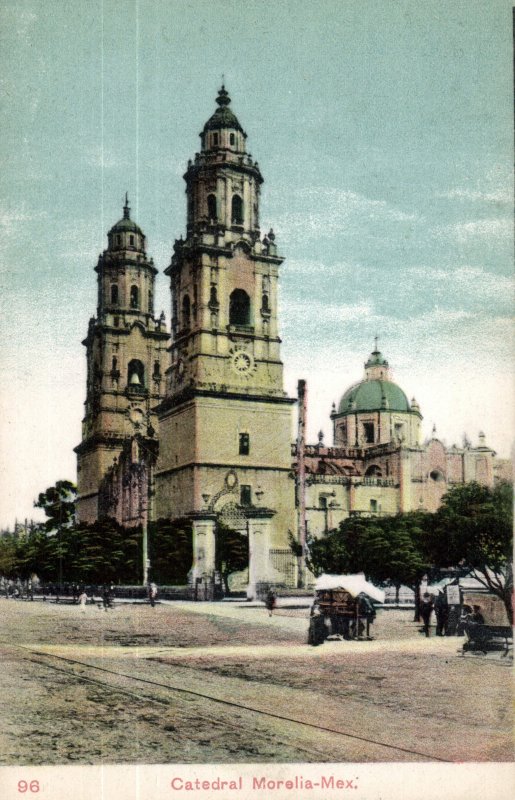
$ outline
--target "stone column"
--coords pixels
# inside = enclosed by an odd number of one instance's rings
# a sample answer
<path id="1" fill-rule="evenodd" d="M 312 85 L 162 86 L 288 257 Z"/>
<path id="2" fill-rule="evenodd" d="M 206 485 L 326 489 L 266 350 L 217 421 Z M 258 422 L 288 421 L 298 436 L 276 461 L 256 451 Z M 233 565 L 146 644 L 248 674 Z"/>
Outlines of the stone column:
<path id="1" fill-rule="evenodd" d="M 188 575 L 189 581 L 193 586 L 195 600 L 213 600 L 215 569 L 215 525 L 216 515 L 207 511 L 205 513 L 199 512 L 192 517 L 193 537 L 193 560 L 192 567 Z"/>
<path id="2" fill-rule="evenodd" d="M 267 509 L 255 509 L 247 516 L 247 525 L 249 540 L 249 582 L 247 588 L 247 599 L 255 599 L 257 586 L 260 583 L 269 583 L 271 576 L 271 568 L 269 564 L 269 555 L 271 532 L 271 519 L 275 512 Z"/>

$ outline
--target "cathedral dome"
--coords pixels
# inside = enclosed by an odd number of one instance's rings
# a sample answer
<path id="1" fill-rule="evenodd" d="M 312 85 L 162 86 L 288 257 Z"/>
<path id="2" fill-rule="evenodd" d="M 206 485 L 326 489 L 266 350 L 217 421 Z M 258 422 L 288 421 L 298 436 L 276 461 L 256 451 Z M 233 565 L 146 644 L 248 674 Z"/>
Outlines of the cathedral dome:
<path id="1" fill-rule="evenodd" d="M 119 233 L 124 233 L 128 232 L 135 233 L 141 236 L 144 235 L 141 229 L 134 221 L 130 219 L 130 208 L 128 204 L 128 199 L 126 196 L 126 203 L 123 210 L 124 214 L 123 218 L 118 221 L 109 231 L 109 235 Z"/>
<path id="2" fill-rule="evenodd" d="M 390 411 L 407 412 L 411 410 L 407 397 L 400 387 L 393 382 L 385 380 L 375 379 L 371 380 L 365 380 L 351 386 L 341 397 L 338 407 L 338 414 L 386 410 Z"/>
<path id="3" fill-rule="evenodd" d="M 223 85 L 220 90 L 216 101 L 219 107 L 205 124 L 204 129 L 204 133 L 211 130 L 219 130 L 229 128 L 245 133 L 234 113 L 229 107 L 231 100 Z"/>

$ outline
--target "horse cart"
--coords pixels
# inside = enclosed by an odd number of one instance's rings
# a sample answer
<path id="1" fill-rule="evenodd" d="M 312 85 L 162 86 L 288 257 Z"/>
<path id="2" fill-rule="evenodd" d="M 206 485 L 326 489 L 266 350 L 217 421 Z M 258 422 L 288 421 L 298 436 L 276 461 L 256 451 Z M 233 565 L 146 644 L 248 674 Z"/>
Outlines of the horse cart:
<path id="1" fill-rule="evenodd" d="M 323 575 L 317 579 L 315 587 L 315 597 L 311 610 L 308 643 L 314 646 L 321 644 L 328 638 L 349 639 L 371 639 L 370 627 L 376 616 L 375 603 L 384 603 L 384 592 L 366 580 L 364 575 L 349 575 L 345 576 Z"/>

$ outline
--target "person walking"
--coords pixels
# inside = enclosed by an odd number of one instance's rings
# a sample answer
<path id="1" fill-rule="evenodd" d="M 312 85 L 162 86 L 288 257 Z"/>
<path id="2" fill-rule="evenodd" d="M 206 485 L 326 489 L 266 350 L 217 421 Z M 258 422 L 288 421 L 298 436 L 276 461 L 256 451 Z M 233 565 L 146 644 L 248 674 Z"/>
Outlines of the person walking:
<path id="1" fill-rule="evenodd" d="M 267 610 L 268 608 L 269 616 L 271 617 L 276 606 L 276 595 L 271 588 L 268 592 L 265 603 Z"/>
<path id="2" fill-rule="evenodd" d="M 158 592 L 157 585 L 154 583 L 150 583 L 148 587 L 148 595 L 151 607 L 154 608 Z"/>
<path id="3" fill-rule="evenodd" d="M 420 614 L 422 618 L 424 625 L 423 629 L 426 637 L 430 637 L 430 622 L 433 609 L 433 602 L 432 598 L 430 594 L 426 592 L 423 596 L 422 600 L 420 604 Z"/>

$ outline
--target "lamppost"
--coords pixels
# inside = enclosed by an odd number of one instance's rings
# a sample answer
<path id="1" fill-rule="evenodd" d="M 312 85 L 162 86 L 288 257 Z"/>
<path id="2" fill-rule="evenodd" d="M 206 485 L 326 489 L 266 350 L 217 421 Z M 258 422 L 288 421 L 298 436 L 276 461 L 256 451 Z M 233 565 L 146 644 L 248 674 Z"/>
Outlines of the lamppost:
<path id="1" fill-rule="evenodd" d="M 145 499 L 143 499 L 142 490 L 142 486 L 143 480 L 140 472 L 140 510 L 142 529 L 142 570 L 143 576 L 142 585 L 147 587 L 149 576 L 150 561 L 148 557 L 148 528 L 152 515 L 150 507 L 153 495 L 153 472 L 154 460 L 156 456 L 155 450 L 144 443 L 142 435 L 138 433 L 134 438 L 139 448 L 146 452 L 147 458 L 140 459 L 138 454 L 138 461 L 146 466 L 147 481 L 146 486 Z M 148 432 L 153 436 L 153 429 L 149 426 Z"/>

